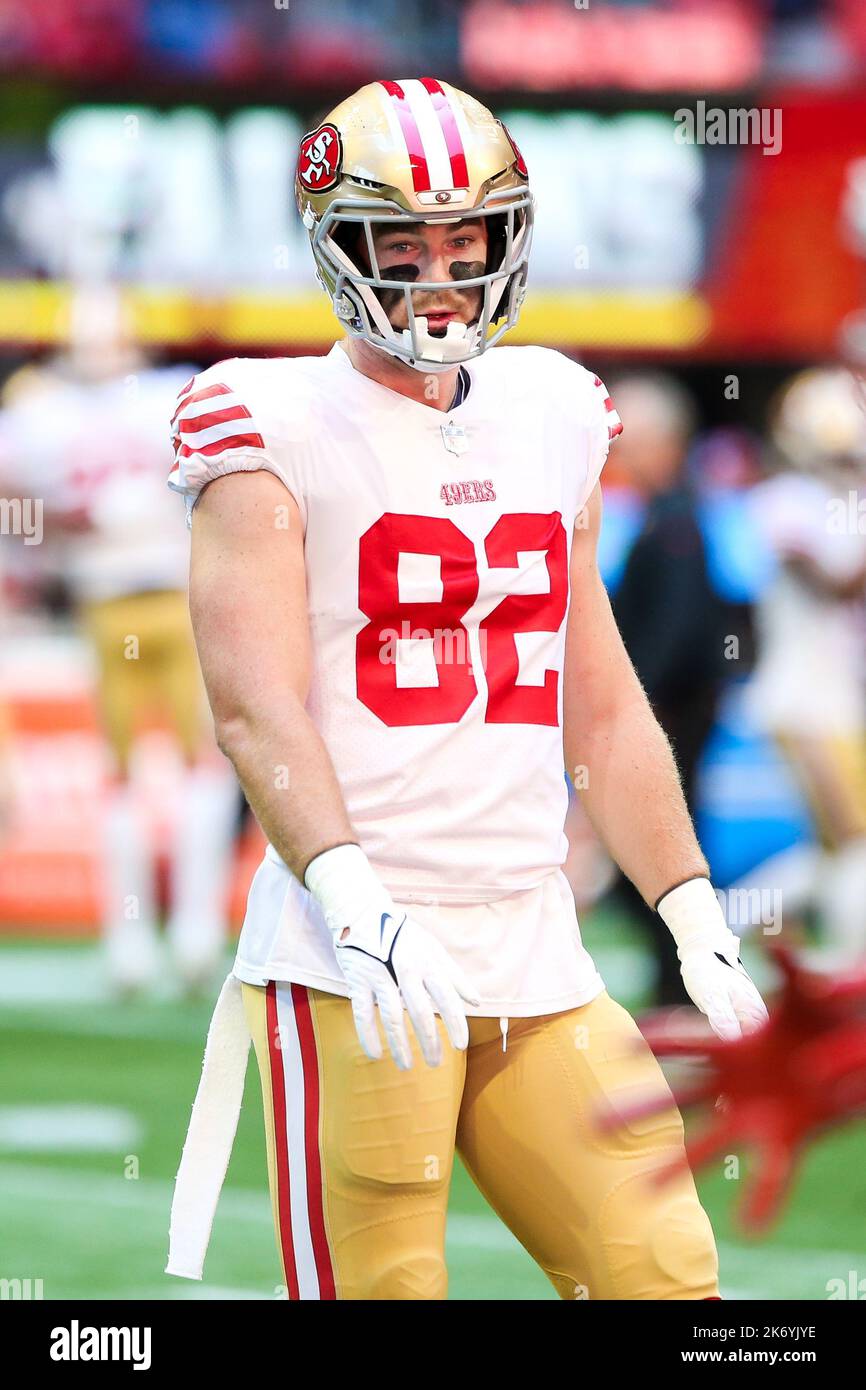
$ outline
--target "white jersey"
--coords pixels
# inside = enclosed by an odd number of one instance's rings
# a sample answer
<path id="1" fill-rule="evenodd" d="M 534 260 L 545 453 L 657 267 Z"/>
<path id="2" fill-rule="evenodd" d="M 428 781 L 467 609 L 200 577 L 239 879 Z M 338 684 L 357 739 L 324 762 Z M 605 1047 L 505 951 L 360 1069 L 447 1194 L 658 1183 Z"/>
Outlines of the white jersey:
<path id="1" fill-rule="evenodd" d="M 80 525 L 52 537 L 55 564 L 78 601 L 110 599 L 153 589 L 186 589 L 188 579 L 189 539 L 164 484 L 172 461 L 165 430 L 166 415 L 190 369 L 179 368 L 149 368 L 101 382 L 82 383 L 50 370 L 34 374 L 34 384 L 0 414 L 0 455 L 4 473 L 29 496 L 43 499 L 47 512 L 80 518 Z"/>
<path id="2" fill-rule="evenodd" d="M 846 522 L 846 498 L 837 496 L 830 484 L 816 477 L 789 472 L 775 477 L 753 489 L 752 500 L 760 527 L 780 566 L 759 603 L 757 614 L 758 660 L 747 698 L 753 712 L 771 731 L 805 736 L 862 735 L 866 718 L 863 653 L 866 640 L 863 598 L 845 599 L 819 593 L 786 567 L 786 561 L 804 556 L 832 583 L 846 583 L 866 569 L 866 537 Z"/>
<path id="3" fill-rule="evenodd" d="M 563 826 L 568 802 L 562 743 L 563 672 L 569 560 L 574 525 L 596 483 L 619 422 L 599 380 L 558 352 L 534 347 L 496 348 L 471 363 L 467 398 L 448 413 L 408 399 L 360 374 L 338 343 L 326 357 L 230 360 L 199 374 L 182 395 L 175 419 L 176 465 L 170 481 L 192 507 L 206 482 L 232 471 L 268 469 L 294 496 L 302 518 L 314 674 L 306 707 L 329 752 L 359 842 L 390 892 L 453 951 L 483 994 L 479 1013 L 534 1013 L 587 1001 L 603 986 L 580 941 L 572 896 L 561 870 L 567 848 Z M 252 984 L 277 977 L 346 994 L 327 929 L 315 903 L 270 845 L 251 889 L 235 972 Z"/>

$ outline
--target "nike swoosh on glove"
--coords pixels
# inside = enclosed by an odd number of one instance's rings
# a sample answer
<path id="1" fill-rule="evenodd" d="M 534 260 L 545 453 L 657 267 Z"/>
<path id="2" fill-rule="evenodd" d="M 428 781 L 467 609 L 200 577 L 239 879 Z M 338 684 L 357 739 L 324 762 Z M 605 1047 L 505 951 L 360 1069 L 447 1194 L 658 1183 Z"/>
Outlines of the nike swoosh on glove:
<path id="1" fill-rule="evenodd" d="M 706 878 L 695 878 L 671 890 L 658 901 L 657 909 L 675 939 L 684 985 L 691 999 L 706 1016 L 715 1034 L 725 1040 L 734 1040 L 762 1026 L 768 1020 L 768 1012 L 759 992 L 743 966 L 739 956 L 739 939 L 730 931 L 710 881 Z"/>
<path id="2" fill-rule="evenodd" d="M 442 1061 L 441 1039 L 435 1016 L 439 1012 L 452 1045 L 461 1051 L 469 1045 L 465 1003 L 477 1005 L 480 1001 L 457 965 L 433 935 L 397 908 L 358 844 L 345 844 L 324 852 L 312 860 L 305 871 L 304 883 L 320 905 L 334 940 L 336 960 L 347 983 L 358 1038 L 366 1054 L 375 1061 L 382 1057 L 382 1046 L 376 1020 L 376 1006 L 393 1059 L 402 1070 L 412 1068 L 412 1053 L 403 1017 L 407 1011 L 427 1065 L 436 1066 Z"/>

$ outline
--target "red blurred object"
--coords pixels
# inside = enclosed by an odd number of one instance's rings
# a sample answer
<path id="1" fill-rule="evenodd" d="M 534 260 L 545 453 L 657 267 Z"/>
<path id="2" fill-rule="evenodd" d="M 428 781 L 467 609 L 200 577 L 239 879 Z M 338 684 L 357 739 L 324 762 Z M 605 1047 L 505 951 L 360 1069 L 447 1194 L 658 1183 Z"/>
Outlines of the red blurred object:
<path id="1" fill-rule="evenodd" d="M 754 1148 L 759 1156 L 758 1171 L 747 1188 L 738 1213 L 741 1227 L 752 1234 L 764 1230 L 778 1215 L 804 1149 L 820 1134 L 866 1112 L 866 967 L 833 977 L 808 972 L 789 949 L 774 944 L 770 951 L 782 973 L 782 984 L 765 1027 L 732 1043 L 697 1034 L 678 1009 L 640 1024 L 645 1038 L 658 1057 L 696 1057 L 707 1065 L 700 1080 L 675 1097 L 681 1107 L 698 1104 L 713 1107 L 706 1127 L 687 1144 L 686 1161 L 660 1169 L 654 1179 L 663 1182 L 687 1163 L 696 1170 L 716 1155 L 743 1148 Z M 619 1108 L 618 1117 L 605 1116 L 603 1126 L 658 1113 L 669 1105 L 668 1097 L 656 1096 Z"/>
<path id="2" fill-rule="evenodd" d="M 77 77 L 85 73 L 98 72 L 101 77 L 120 76 L 136 71 L 143 42 L 143 8 L 126 0 L 53 0 L 53 5 L 37 9 L 37 21 L 29 25 L 31 45 L 28 56 L 35 63 L 57 73 Z"/>
<path id="3" fill-rule="evenodd" d="M 841 92 L 803 91 L 791 87 L 764 90 L 761 107 L 783 112 L 782 157 L 766 157 L 759 145 L 742 146 L 738 156 L 735 194 L 726 200 L 717 225 L 715 249 L 703 287 L 712 313 L 711 351 L 720 358 L 733 351 L 755 359 L 776 358 L 813 361 L 837 356 L 839 327 L 847 315 L 863 307 L 863 259 L 842 236 L 843 211 L 853 162 L 862 157 L 866 138 L 866 106 L 861 88 Z"/>
<path id="4" fill-rule="evenodd" d="M 829 18 L 838 30 L 840 39 L 847 53 L 861 66 L 866 60 L 866 11 L 861 0 L 835 0 Z"/>
<path id="5" fill-rule="evenodd" d="M 767 23 L 766 7 L 744 0 L 715 0 L 711 6 L 696 0 L 670 0 L 664 4 L 650 4 L 564 5 L 555 0 L 535 0 L 517 5 L 505 0 L 472 0 L 461 13 L 461 62 L 469 82 L 487 88 L 512 88 L 539 91 L 602 87 L 643 91 L 720 91 L 750 85 L 760 76 Z"/>

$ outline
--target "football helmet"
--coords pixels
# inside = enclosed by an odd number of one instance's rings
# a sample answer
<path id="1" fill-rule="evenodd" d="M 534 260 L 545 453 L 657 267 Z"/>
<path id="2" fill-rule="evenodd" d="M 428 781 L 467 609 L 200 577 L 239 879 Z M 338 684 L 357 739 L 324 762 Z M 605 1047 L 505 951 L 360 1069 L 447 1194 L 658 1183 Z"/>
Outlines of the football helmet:
<path id="1" fill-rule="evenodd" d="M 810 367 L 794 375 L 784 386 L 772 404 L 770 412 L 771 435 L 776 451 L 789 466 L 809 472 L 862 475 L 866 469 L 866 391 L 862 380 L 843 366 Z"/>
<path id="2" fill-rule="evenodd" d="M 476 100 L 442 80 L 415 78 L 369 83 L 339 105 L 301 141 L 295 184 L 296 201 L 311 242 L 318 276 L 347 332 L 423 371 L 443 371 L 482 353 L 516 323 L 525 291 L 534 207 L 524 160 L 502 122 Z M 377 262 L 374 232 L 385 224 L 458 223 L 466 219 L 483 219 L 487 230 L 487 264 L 457 261 L 450 282 L 412 280 L 413 267 L 395 267 L 392 278 Z M 413 311 L 413 292 L 453 291 L 456 281 L 461 289 L 482 288 L 479 313 L 471 324 L 451 320 L 442 338 L 429 333 L 427 319 Z M 393 328 L 380 294 L 391 290 L 403 295 L 408 328 Z"/>

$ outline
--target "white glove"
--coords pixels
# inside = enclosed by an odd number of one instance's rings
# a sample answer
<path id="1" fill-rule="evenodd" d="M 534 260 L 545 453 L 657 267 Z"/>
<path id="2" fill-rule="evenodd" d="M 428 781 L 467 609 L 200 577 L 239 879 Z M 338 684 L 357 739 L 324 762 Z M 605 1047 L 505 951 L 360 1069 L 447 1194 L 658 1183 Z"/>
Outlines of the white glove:
<path id="1" fill-rule="evenodd" d="M 698 877 L 678 886 L 659 899 L 657 910 L 675 939 L 684 985 L 691 999 L 707 1017 L 715 1034 L 725 1040 L 733 1040 L 761 1026 L 768 1018 L 766 1006 L 739 959 L 739 940 L 729 929 L 709 879 Z"/>
<path id="2" fill-rule="evenodd" d="M 334 940 L 336 959 L 348 986 L 358 1038 L 370 1059 L 380 1059 L 383 1053 L 374 1011 L 377 1004 L 391 1054 L 400 1069 L 412 1067 L 412 1056 L 403 1015 L 405 1005 L 427 1064 L 435 1067 L 441 1060 L 441 1040 L 434 1013 L 439 1012 L 453 1046 L 462 1050 L 468 1046 L 468 1025 L 463 1001 L 476 1006 L 480 1002 L 462 972 L 437 940 L 396 906 L 358 844 L 344 844 L 319 854 L 308 864 L 303 881 L 321 907 Z"/>

